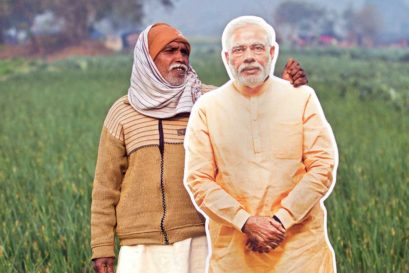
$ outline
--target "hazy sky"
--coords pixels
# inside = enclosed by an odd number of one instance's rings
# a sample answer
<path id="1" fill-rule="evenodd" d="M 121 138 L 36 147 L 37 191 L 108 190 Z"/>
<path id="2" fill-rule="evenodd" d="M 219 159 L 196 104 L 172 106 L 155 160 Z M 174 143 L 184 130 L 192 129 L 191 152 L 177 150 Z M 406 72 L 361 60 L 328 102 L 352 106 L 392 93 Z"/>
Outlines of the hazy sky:
<path id="1" fill-rule="evenodd" d="M 230 20 L 241 15 L 254 15 L 261 16 L 269 22 L 273 24 L 273 13 L 276 7 L 282 0 L 210 0 L 205 1 L 201 0 L 174 0 L 174 7 L 169 9 L 163 7 L 158 4 L 159 1 L 151 1 L 145 5 L 146 15 L 143 22 L 145 26 L 152 23 L 160 21 L 169 23 L 178 28 L 187 36 L 209 36 L 220 37 L 223 29 Z M 329 10 L 333 10 L 341 14 L 348 7 L 358 8 L 364 3 L 371 3 L 376 4 L 383 18 L 378 19 L 382 22 L 384 29 L 381 31 L 391 33 L 396 36 L 400 36 L 400 33 L 406 33 L 405 36 L 408 36 L 409 20 L 409 0 L 337 0 L 304 0 L 304 2 L 314 3 Z"/>
<path id="2" fill-rule="evenodd" d="M 158 5 L 156 1 L 152 1 L 146 5 L 146 16 L 144 20 L 144 26 L 159 21 L 163 21 L 180 28 L 185 35 L 191 35 L 220 36 L 225 25 L 232 19 L 241 15 L 255 15 L 260 16 L 267 20 L 271 21 L 275 7 L 282 1 L 262 0 L 209 0 L 205 1 L 197 0 L 175 0 L 174 8 L 168 9 L 164 8 Z M 317 3 L 321 6 L 337 10 L 342 10 L 349 5 L 357 5 L 365 0 L 345 1 L 329 0 L 325 1 L 321 0 L 305 0 L 305 2 Z"/>

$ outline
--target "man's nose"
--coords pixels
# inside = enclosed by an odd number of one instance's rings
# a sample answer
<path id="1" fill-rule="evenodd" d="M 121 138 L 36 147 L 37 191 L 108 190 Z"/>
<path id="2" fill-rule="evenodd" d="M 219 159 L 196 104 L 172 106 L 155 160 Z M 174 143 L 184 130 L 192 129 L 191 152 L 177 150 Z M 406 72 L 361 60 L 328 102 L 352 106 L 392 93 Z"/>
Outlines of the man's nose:
<path id="1" fill-rule="evenodd" d="M 245 50 L 244 55 L 244 63 L 251 63 L 255 61 L 254 56 L 252 51 L 249 48 Z"/>
<path id="2" fill-rule="evenodd" d="M 176 61 L 184 64 L 187 64 L 188 60 L 188 56 L 185 54 L 180 50 L 179 49 L 176 53 L 176 58 L 175 56 Z"/>
<path id="3" fill-rule="evenodd" d="M 246 63 L 251 63 L 255 62 L 255 60 L 253 56 L 247 56 L 245 57 L 243 62 Z"/>

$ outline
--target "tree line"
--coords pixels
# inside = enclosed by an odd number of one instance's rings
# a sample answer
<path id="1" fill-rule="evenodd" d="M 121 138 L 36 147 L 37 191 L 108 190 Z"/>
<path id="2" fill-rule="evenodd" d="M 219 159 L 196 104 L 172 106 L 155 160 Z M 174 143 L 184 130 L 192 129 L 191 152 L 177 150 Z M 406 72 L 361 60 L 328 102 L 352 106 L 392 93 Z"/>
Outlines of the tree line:
<path id="1" fill-rule="evenodd" d="M 108 18 L 114 25 L 126 24 L 136 26 L 141 23 L 144 16 L 144 7 L 148 0 L 17 0 L 0 0 L 0 44 L 4 44 L 6 31 L 12 28 L 27 33 L 29 42 L 36 46 L 44 46 L 40 43 L 46 43 L 48 47 L 52 43 L 64 45 L 75 43 L 88 38 L 90 31 L 95 23 L 104 18 Z M 366 4 L 357 9 L 348 8 L 341 15 L 309 2 L 298 0 L 286 0 L 278 4 L 273 14 L 273 20 L 280 30 L 286 30 L 287 38 L 296 37 L 306 33 L 313 34 L 321 33 L 337 35 L 336 26 L 339 26 L 339 22 L 343 22 L 343 37 L 360 46 L 370 46 L 374 44 L 382 28 L 382 17 L 374 5 Z M 33 33 L 31 28 L 36 16 L 49 11 L 64 24 L 56 37 L 43 40 Z M 157 4 L 172 7 L 174 0 L 155 0 Z"/>
<path id="2" fill-rule="evenodd" d="M 6 30 L 13 28 L 27 32 L 31 39 L 35 38 L 30 29 L 36 16 L 45 12 L 52 12 L 53 15 L 63 21 L 63 28 L 58 37 L 66 43 L 72 43 L 87 38 L 90 29 L 94 23 L 103 18 L 109 18 L 114 22 L 127 22 L 131 24 L 136 25 L 142 21 L 144 15 L 143 8 L 146 0 L 45 0 L 2 0 L 0 3 L 0 44 L 4 43 Z M 172 0 L 155 0 L 160 4 L 169 7 L 173 6 Z"/>

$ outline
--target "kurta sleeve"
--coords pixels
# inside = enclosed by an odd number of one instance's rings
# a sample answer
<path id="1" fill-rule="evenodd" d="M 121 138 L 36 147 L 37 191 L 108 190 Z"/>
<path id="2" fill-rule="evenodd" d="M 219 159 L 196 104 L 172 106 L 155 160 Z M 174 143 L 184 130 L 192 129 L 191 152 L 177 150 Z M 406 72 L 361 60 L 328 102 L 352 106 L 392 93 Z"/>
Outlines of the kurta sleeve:
<path id="1" fill-rule="evenodd" d="M 301 180 L 281 202 L 281 207 L 275 215 L 280 219 L 286 229 L 297 223 L 301 222 L 308 213 L 327 193 L 331 187 L 333 180 L 333 175 L 336 171 L 336 167 L 338 162 L 338 153 L 334 137 L 330 126 L 326 120 L 318 99 L 315 94 L 312 88 L 305 107 L 303 118 L 303 162 L 307 172 Z"/>
<path id="2" fill-rule="evenodd" d="M 240 231 L 250 215 L 241 205 L 216 182 L 217 166 L 215 160 L 213 147 L 210 139 L 206 116 L 206 112 L 202 104 L 197 104 L 192 111 L 187 128 L 187 133 L 185 139 L 186 160 L 185 171 L 185 177 L 184 182 L 187 189 L 199 208 L 210 218 L 218 223 L 231 226 Z"/>
<path id="3" fill-rule="evenodd" d="M 100 140 L 92 194 L 91 217 L 91 236 L 92 258 L 109 257 L 115 256 L 114 249 L 114 237 L 116 222 L 116 214 L 115 209 L 120 197 L 120 189 L 124 173 L 126 172 L 128 161 L 127 162 L 126 150 L 123 141 L 112 134 L 108 128 L 104 125 L 102 131 Z M 120 127 L 117 132 L 121 132 Z"/>

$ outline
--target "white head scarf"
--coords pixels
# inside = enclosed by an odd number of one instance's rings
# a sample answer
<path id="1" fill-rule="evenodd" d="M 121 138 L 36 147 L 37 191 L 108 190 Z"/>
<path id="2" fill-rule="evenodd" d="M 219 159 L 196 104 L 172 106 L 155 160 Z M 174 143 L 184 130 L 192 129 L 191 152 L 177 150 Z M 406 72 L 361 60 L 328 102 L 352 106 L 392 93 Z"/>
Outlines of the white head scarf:
<path id="1" fill-rule="evenodd" d="M 158 70 L 149 53 L 148 46 L 148 34 L 152 25 L 150 25 L 140 34 L 136 43 L 134 51 L 134 60 L 130 84 L 128 91 L 128 100 L 134 109 L 144 115 L 160 119 L 169 118 L 181 113 L 190 113 L 192 107 L 194 103 L 201 95 L 201 83 L 196 73 L 190 65 L 188 67 L 188 73 L 184 83 L 179 86 L 173 86 L 164 79 Z"/>

